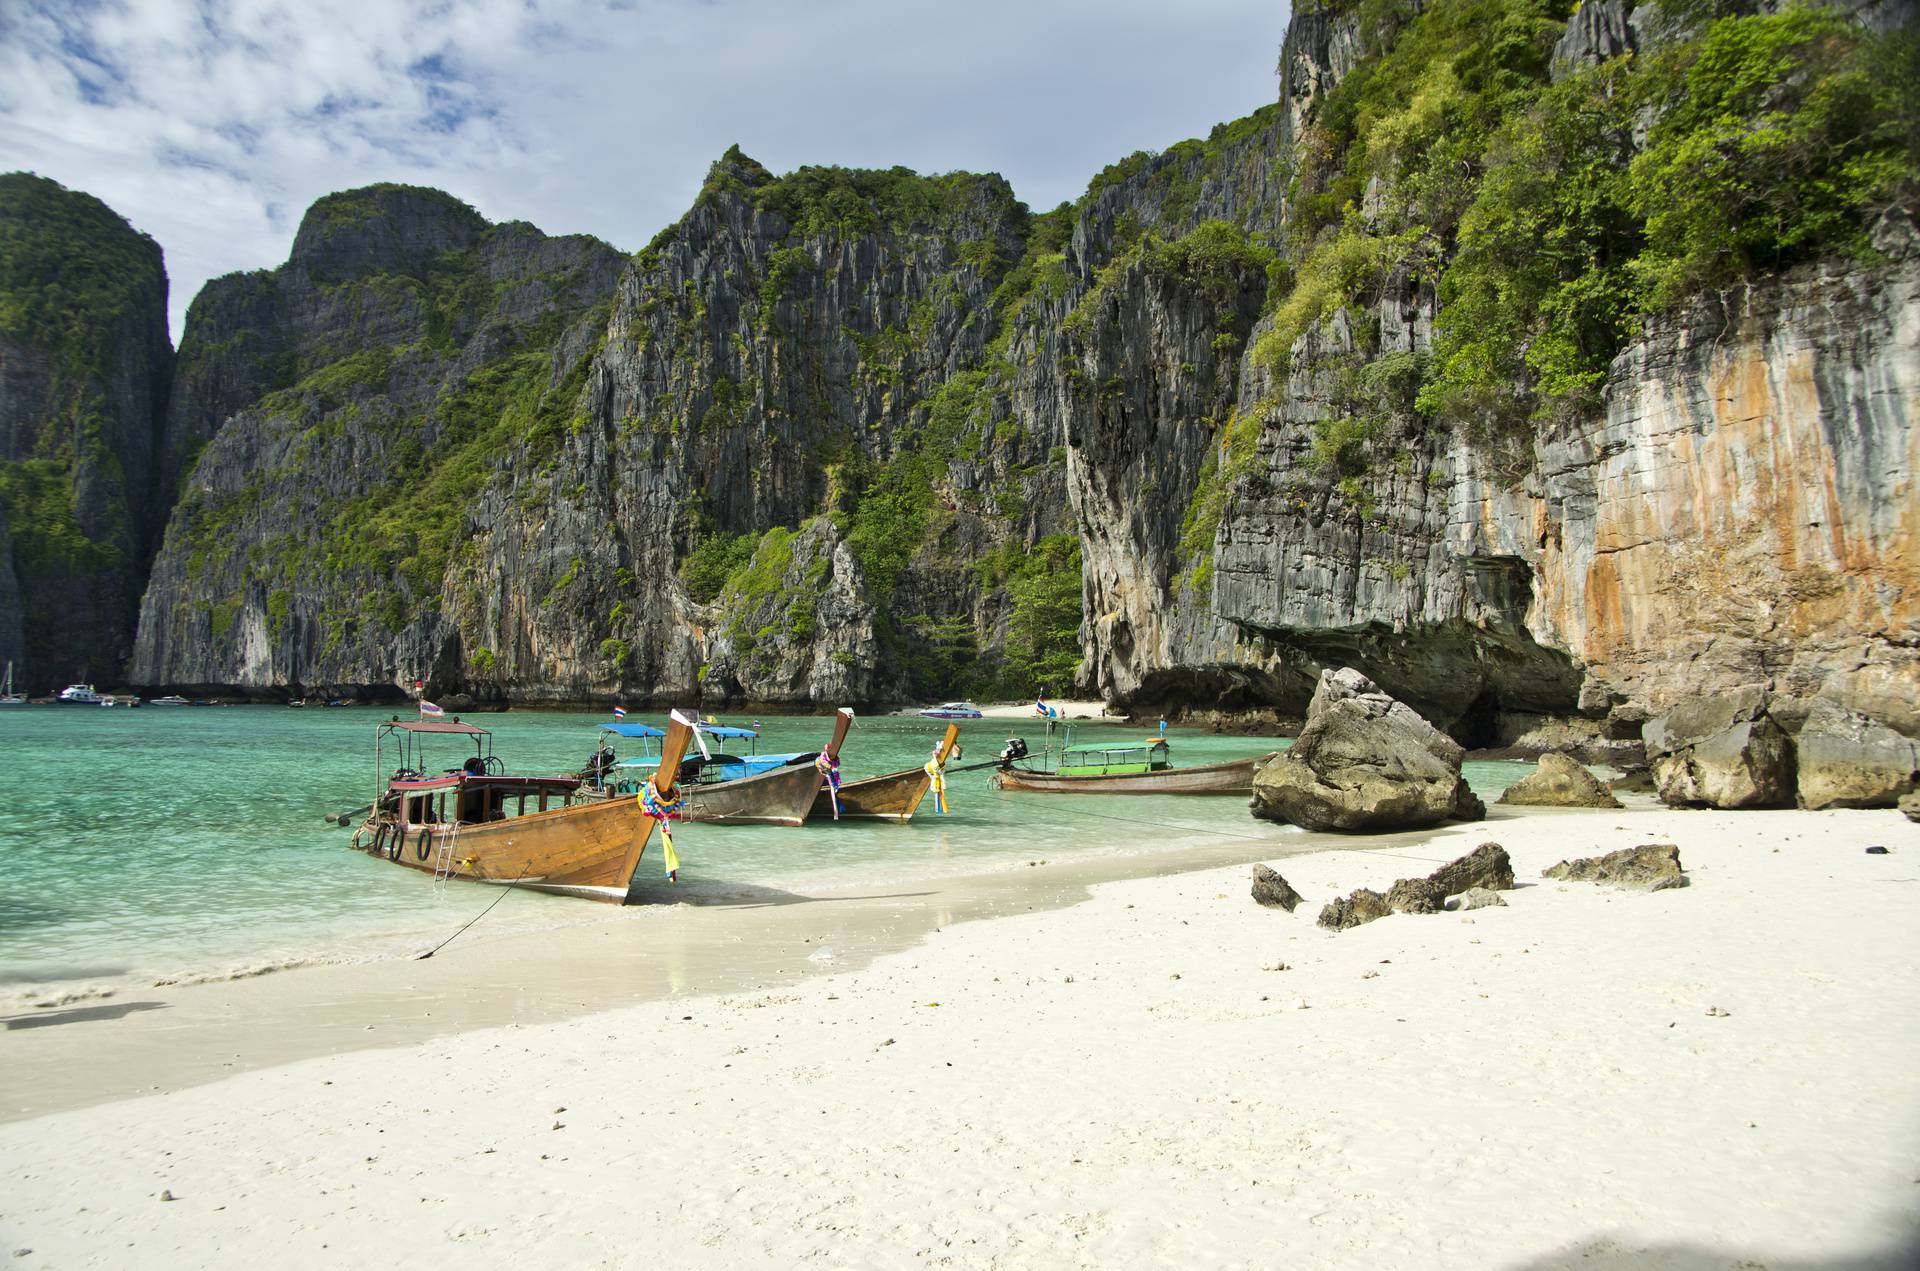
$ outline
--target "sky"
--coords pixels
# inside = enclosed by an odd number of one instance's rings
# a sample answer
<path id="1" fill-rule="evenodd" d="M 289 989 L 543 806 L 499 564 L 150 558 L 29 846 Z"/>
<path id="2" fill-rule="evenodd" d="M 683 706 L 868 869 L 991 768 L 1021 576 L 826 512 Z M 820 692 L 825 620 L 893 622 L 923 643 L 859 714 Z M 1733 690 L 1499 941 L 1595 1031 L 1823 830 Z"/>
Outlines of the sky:
<path id="1" fill-rule="evenodd" d="M 1139 149 L 1160 149 L 1273 101 L 1287 0 L 701 0 L 0 0 L 0 171 L 29 170 L 100 198 L 165 249 L 175 342 L 190 299 L 208 277 L 283 263 L 304 209 L 322 194 L 384 180 L 439 187 L 496 220 L 524 219 L 551 233 L 591 233 L 632 252 L 685 212 L 713 160 L 733 143 L 777 173 L 806 164 L 1000 172 L 1036 211 L 1076 197 L 1099 169 Z"/>

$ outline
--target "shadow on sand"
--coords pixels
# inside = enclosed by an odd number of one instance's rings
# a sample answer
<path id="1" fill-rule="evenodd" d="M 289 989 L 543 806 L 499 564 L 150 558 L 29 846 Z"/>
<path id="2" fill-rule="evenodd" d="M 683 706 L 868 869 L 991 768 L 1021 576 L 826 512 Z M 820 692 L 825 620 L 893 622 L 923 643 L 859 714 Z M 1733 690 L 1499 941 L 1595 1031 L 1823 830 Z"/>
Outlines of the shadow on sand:
<path id="1" fill-rule="evenodd" d="M 0 1017 L 8 1031 L 84 1022 L 119 1019 L 133 1012 L 165 1009 L 168 1003 L 154 1001 L 131 1002 L 103 1004 L 59 1010 L 38 1011 L 28 1014 Z"/>
<path id="2" fill-rule="evenodd" d="M 1709 1247 L 1683 1243 L 1666 1242 L 1647 1244 L 1623 1235 L 1597 1237 L 1537 1258 L 1508 1266 L 1505 1271 L 1674 1271 L 1897 1271 L 1920 1266 L 1920 1241 L 1911 1241 L 1873 1251 L 1806 1258 L 1782 1258 L 1747 1249 Z"/>
<path id="3" fill-rule="evenodd" d="M 628 906 L 669 905 L 747 909 L 825 902 L 850 902 L 916 899 L 939 894 L 933 890 L 867 894 L 836 893 L 830 896 L 817 897 L 745 882 L 661 884 L 649 883 L 631 887 L 626 902 Z"/>

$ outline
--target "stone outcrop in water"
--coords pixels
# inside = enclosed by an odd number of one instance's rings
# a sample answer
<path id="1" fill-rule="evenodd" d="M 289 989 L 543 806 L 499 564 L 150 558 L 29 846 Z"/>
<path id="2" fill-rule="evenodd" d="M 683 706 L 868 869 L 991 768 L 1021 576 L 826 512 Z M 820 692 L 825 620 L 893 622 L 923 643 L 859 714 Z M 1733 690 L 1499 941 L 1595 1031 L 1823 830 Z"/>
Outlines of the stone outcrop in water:
<path id="1" fill-rule="evenodd" d="M 1621 806 L 1604 785 L 1583 766 L 1563 755 L 1550 753 L 1540 757 L 1536 771 L 1508 786 L 1499 799 L 1499 803 L 1516 805 L 1606 808 Z"/>

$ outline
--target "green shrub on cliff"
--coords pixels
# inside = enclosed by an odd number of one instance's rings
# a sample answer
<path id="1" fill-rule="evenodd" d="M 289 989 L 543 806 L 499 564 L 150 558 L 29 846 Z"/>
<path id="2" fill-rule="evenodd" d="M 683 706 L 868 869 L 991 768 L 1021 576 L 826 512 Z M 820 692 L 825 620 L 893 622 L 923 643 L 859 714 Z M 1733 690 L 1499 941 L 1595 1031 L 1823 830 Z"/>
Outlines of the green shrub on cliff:
<path id="1" fill-rule="evenodd" d="M 707 534 L 681 564 L 679 574 L 691 598 L 700 604 L 710 603 L 719 596 L 729 577 L 752 559 L 757 539 L 749 534 L 731 535 L 720 530 Z"/>
<path id="2" fill-rule="evenodd" d="M 1007 586 L 1011 604 L 1006 633 L 1003 685 L 1012 693 L 1066 694 L 1072 690 L 1080 659 L 1079 632 L 1082 614 L 1082 553 L 1078 537 L 1062 533 L 1039 541 Z"/>
<path id="3" fill-rule="evenodd" d="M 1364 60 L 1326 97 L 1295 151 L 1287 236 L 1300 257 L 1257 354 L 1278 371 L 1296 338 L 1342 306 L 1370 305 L 1393 277 L 1438 289 L 1434 357 L 1417 401 L 1421 410 L 1468 426 L 1485 439 L 1517 436 L 1543 415 L 1593 409 L 1610 361 L 1642 319 L 1709 289 L 1825 255 L 1868 256 L 1867 227 L 1884 208 L 1913 203 L 1920 185 L 1920 58 L 1911 32 L 1876 37 L 1832 12 L 1795 7 L 1767 16 L 1721 16 L 1731 5 L 1702 0 L 1666 22 L 1674 40 L 1550 82 L 1548 59 L 1567 14 L 1562 0 L 1436 0 L 1419 13 L 1388 0 L 1360 6 L 1369 31 L 1401 30 L 1383 55 Z"/>
<path id="4" fill-rule="evenodd" d="M 1651 307 L 1667 307 L 1700 290 L 1825 253 L 1867 256 L 1866 223 L 1879 211 L 1920 199 L 1920 42 L 1911 30 L 1876 39 L 1832 12 L 1792 8 L 1774 15 L 1716 21 L 1699 39 L 1656 61 L 1639 96 L 1661 115 L 1630 171 L 1629 206 L 1644 221 L 1646 246 L 1631 265 Z"/>
<path id="5" fill-rule="evenodd" d="M 0 174 L 0 332 L 28 345 L 54 352 L 69 373 L 81 377 L 102 375 L 113 348 L 126 336 L 125 327 L 149 297 L 164 296 L 166 286 L 159 247 L 96 198 L 27 172 Z"/>

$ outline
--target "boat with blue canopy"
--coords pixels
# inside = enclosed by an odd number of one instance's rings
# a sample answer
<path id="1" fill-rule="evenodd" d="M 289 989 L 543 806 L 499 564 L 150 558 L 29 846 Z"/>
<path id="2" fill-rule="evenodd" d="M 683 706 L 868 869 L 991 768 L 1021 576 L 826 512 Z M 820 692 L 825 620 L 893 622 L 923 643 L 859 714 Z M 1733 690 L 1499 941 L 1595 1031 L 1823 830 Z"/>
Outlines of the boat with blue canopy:
<path id="1" fill-rule="evenodd" d="M 679 765 L 677 780 L 687 794 L 683 820 L 726 823 L 799 825 L 806 819 L 829 774 L 837 774 L 839 753 L 852 719 L 852 711 L 843 708 L 837 713 L 832 737 L 820 752 L 758 753 L 758 730 L 702 721 L 693 726 L 698 753 L 689 753 Z M 661 733 L 647 725 L 615 721 L 600 726 L 598 748 L 580 774 L 590 794 L 606 799 L 638 795 L 659 762 L 657 742 Z M 747 741 L 746 755 L 708 748 L 708 742 Z M 632 754 L 622 760 L 611 743 L 616 739 L 637 742 Z"/>
<path id="2" fill-rule="evenodd" d="M 597 750 L 581 771 L 591 790 L 623 795 L 637 794 L 659 763 L 659 743 L 665 732 L 646 724 L 617 721 L 600 726 Z M 758 730 L 701 722 L 694 727 L 700 737 L 723 741 L 748 741 L 747 755 L 702 749 L 703 753 L 689 756 L 682 763 L 679 780 L 687 786 L 713 785 L 759 775 L 801 762 L 812 762 L 819 752 L 759 753 L 757 749 Z M 627 759 L 617 757 L 615 740 L 638 742 Z"/>

